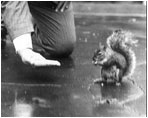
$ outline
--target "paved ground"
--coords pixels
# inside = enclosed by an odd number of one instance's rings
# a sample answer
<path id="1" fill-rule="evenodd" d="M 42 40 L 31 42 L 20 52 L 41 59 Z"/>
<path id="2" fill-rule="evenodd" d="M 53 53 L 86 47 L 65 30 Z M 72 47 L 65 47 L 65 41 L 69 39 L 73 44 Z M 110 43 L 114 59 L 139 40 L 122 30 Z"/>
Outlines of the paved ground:
<path id="1" fill-rule="evenodd" d="M 1 82 L 2 80 L 1 89 L 1 116 L 70 116 L 137 116 L 146 116 L 146 19 L 144 11 L 145 7 L 142 5 L 136 7 L 132 5 L 128 8 L 135 12 L 130 15 L 125 16 L 123 11 L 124 16 L 120 11 L 120 15 L 110 14 L 104 16 L 98 14 L 101 12 L 96 13 L 97 11 L 93 10 L 97 5 L 88 4 L 84 4 L 84 8 L 82 4 L 79 4 L 80 11 L 85 8 L 86 8 L 84 15 L 77 12 L 75 12 L 75 19 L 77 38 L 77 44 L 75 49 L 73 53 L 70 58 L 60 59 L 62 66 L 60 67 L 55 67 L 33 68 L 26 65 L 22 64 L 19 58 L 15 54 L 13 46 L 11 42 L 8 39 L 6 49 L 2 49 L 1 64 Z M 135 53 L 137 58 L 136 69 L 134 74 L 131 80 L 123 80 L 123 83 L 119 87 L 111 84 L 102 86 L 100 86 L 100 83 L 94 83 L 95 80 L 100 80 L 100 67 L 93 66 L 91 62 L 94 50 L 97 48 L 99 41 L 105 44 L 106 38 L 110 35 L 112 31 L 119 28 L 131 31 L 139 41 L 138 47 L 134 48 Z M 133 9 L 138 8 L 138 16 Z M 89 11 L 92 11 L 88 14 L 85 14 Z M 121 8 L 125 8 L 123 4 Z M 76 9 L 76 2 L 74 5 Z"/>

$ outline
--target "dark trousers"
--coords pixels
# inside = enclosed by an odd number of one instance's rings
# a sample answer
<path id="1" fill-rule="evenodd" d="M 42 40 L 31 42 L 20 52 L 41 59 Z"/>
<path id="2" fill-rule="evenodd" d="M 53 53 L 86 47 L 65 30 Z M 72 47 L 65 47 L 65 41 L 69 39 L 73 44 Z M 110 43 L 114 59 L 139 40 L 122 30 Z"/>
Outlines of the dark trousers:
<path id="1" fill-rule="evenodd" d="M 14 17 L 20 17 L 21 20 L 22 18 L 22 24 L 21 22 L 19 27 L 19 23 L 16 23 L 18 26 L 13 26 L 9 27 L 10 24 L 7 18 L 3 18 L 6 19 L 6 26 L 8 26 L 8 32 L 10 32 L 10 34 L 15 34 L 12 29 L 16 29 L 16 28 L 20 27 L 16 33 L 16 34 L 21 32 L 25 33 L 24 31 L 26 31 L 26 33 L 29 31 L 29 27 L 25 27 L 27 30 L 23 30 L 23 21 L 25 25 L 25 17 L 31 24 L 32 22 L 34 31 L 31 33 L 33 45 L 33 50 L 42 54 L 48 55 L 51 56 L 69 56 L 72 52 L 73 51 L 76 40 L 75 29 L 74 21 L 74 17 L 71 4 L 70 6 L 66 11 L 62 12 L 55 12 L 54 8 L 57 7 L 55 6 L 57 5 L 52 2 L 39 2 L 35 1 L 37 2 L 29 2 L 26 4 L 27 3 L 20 3 L 20 7 L 17 3 L 14 7 L 12 2 L 11 7 L 12 5 L 13 9 L 18 6 L 17 10 L 21 9 L 21 7 L 23 8 L 22 12 L 18 12 L 21 14 L 18 16 L 17 15 Z M 5 17 L 9 15 L 8 10 L 5 15 Z M 29 11 L 30 13 L 30 15 L 26 15 Z M 13 20 L 15 20 L 17 19 L 11 18 L 9 19 Z M 17 22 L 20 20 L 18 19 L 17 18 L 18 21 Z M 31 20 L 31 21 L 28 20 L 32 19 Z M 24 11 L 26 10 L 27 12 Z M 24 22 L 23 20 L 24 18 Z"/>

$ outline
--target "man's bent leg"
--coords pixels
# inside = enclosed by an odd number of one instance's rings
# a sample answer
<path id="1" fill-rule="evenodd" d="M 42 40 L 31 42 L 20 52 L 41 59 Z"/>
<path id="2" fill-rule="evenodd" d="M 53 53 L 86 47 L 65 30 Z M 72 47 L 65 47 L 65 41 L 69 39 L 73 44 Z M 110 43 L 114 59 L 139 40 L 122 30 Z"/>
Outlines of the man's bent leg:
<path id="1" fill-rule="evenodd" d="M 45 52 L 51 55 L 52 56 L 67 56 L 71 54 L 74 48 L 74 47 L 76 40 L 75 31 L 74 18 L 72 10 L 72 6 L 70 6 L 70 8 L 63 12 L 55 12 L 53 8 L 52 10 L 53 4 L 52 6 L 51 2 L 29 2 L 29 6 L 36 25 L 35 28 L 35 34 L 33 34 L 33 43 L 36 44 L 35 50 L 38 51 Z M 37 47 L 43 47 L 41 48 L 37 49 L 39 48 Z"/>

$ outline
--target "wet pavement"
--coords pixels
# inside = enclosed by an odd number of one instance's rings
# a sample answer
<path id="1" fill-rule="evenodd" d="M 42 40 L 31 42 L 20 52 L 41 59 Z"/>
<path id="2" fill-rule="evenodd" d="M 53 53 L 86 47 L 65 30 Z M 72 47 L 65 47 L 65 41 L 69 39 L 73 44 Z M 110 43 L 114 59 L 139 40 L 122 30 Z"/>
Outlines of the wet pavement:
<path id="1" fill-rule="evenodd" d="M 20 59 L 15 53 L 14 48 L 11 42 L 7 40 L 6 48 L 2 50 L 1 57 L 1 99 L 1 116 L 43 116 L 41 117 L 48 116 L 65 116 L 70 117 L 74 116 L 81 117 L 90 116 L 94 117 L 96 116 L 100 117 L 109 116 L 146 116 L 146 17 L 144 16 L 133 15 L 129 16 L 121 15 L 122 16 L 106 15 L 108 16 L 97 15 L 75 14 L 75 19 L 77 39 L 77 44 L 74 51 L 72 55 L 68 58 L 58 59 L 62 63 L 61 67 L 49 67 L 33 68 L 29 66 L 22 63 Z M 100 82 L 101 78 L 100 71 L 100 67 L 92 66 L 92 57 L 94 51 L 98 46 L 100 40 L 104 45 L 107 37 L 111 34 L 113 30 L 117 29 L 120 28 L 131 31 L 135 36 L 136 39 L 139 40 L 138 47 L 134 48 L 135 53 L 137 58 L 136 69 L 134 74 L 131 79 L 127 79 L 122 82 L 121 86 L 116 86 L 112 84 L 106 84 L 102 87 Z"/>

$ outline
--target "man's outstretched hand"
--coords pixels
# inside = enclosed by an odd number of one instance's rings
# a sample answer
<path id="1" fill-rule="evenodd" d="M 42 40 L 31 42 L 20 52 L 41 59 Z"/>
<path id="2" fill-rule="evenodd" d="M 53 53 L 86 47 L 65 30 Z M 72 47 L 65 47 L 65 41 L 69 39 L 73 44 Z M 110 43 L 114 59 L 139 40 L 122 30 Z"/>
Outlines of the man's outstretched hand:
<path id="1" fill-rule="evenodd" d="M 55 60 L 48 60 L 43 57 L 43 56 L 38 53 L 35 52 L 30 49 L 22 49 L 24 50 L 20 50 L 19 49 L 18 54 L 21 58 L 24 63 L 27 64 L 31 65 L 35 67 L 46 66 L 60 66 L 61 65 L 59 61 Z"/>

